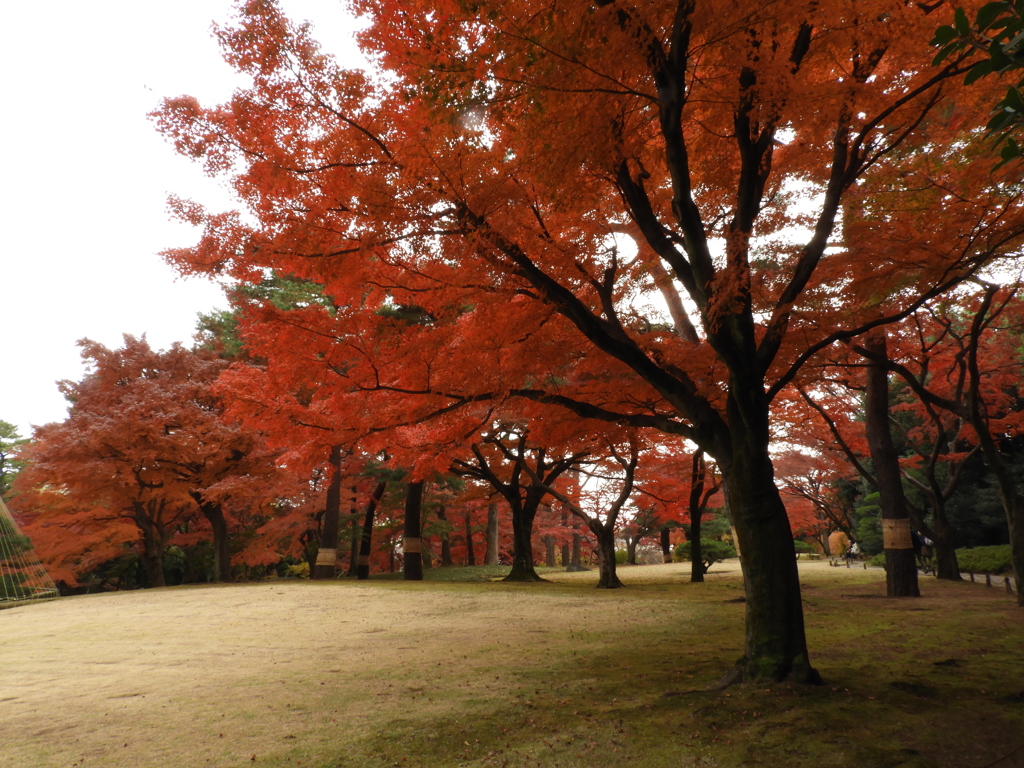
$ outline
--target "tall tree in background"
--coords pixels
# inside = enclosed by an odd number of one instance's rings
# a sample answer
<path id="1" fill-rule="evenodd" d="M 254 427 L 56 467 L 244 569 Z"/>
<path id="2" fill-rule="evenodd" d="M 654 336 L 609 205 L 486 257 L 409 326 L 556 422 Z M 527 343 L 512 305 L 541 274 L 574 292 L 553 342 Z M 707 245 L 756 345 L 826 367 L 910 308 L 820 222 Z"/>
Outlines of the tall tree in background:
<path id="1" fill-rule="evenodd" d="M 221 402 L 210 388 L 227 364 L 215 357 L 194 353 L 177 344 L 165 351 L 152 350 L 145 340 L 125 335 L 124 348 L 112 350 L 89 340 L 80 343 L 90 372 L 79 382 L 62 382 L 61 387 L 70 404 L 68 420 L 39 428 L 25 456 L 28 465 L 18 476 L 16 508 L 27 521 L 26 530 L 37 538 L 41 559 L 65 569 L 64 581 L 76 582 L 74 561 L 95 562 L 86 552 L 94 544 L 108 557 L 112 547 L 137 540 L 151 587 L 164 585 L 163 552 L 182 523 L 203 514 L 211 528 L 217 579 L 232 579 L 229 534 L 233 521 L 230 511 L 232 504 L 243 509 L 266 502 L 266 480 L 277 474 L 273 456 L 263 448 L 260 435 L 223 418 Z"/>
<path id="2" fill-rule="evenodd" d="M 306 27 L 293 28 L 271 0 L 242 3 L 236 27 L 217 31 L 228 61 L 253 79 L 228 105 L 204 109 L 191 97 L 168 100 L 156 116 L 162 131 L 212 173 L 229 173 L 253 223 L 236 213 L 212 214 L 185 200 L 175 203 L 182 217 L 206 228 L 198 246 L 169 254 L 183 271 L 225 274 L 250 282 L 272 268 L 320 283 L 338 307 L 375 309 L 391 300 L 420 306 L 439 322 L 421 332 L 434 340 L 414 381 L 377 369 L 379 388 L 416 394 L 437 410 L 496 396 L 527 398 L 563 406 L 578 415 L 689 437 L 714 459 L 722 475 L 740 547 L 747 591 L 745 653 L 733 678 L 818 681 L 807 652 L 791 528 L 778 491 L 769 450 L 771 404 L 817 350 L 895 320 L 1016 246 L 1024 229 L 1017 188 L 993 183 L 989 168 L 965 161 L 981 143 L 969 130 L 992 94 L 981 88 L 963 89 L 957 60 L 932 68 L 928 40 L 936 22 L 921 7 L 870 0 L 755 2 L 564 3 L 541 6 L 519 0 L 419 5 L 357 2 L 354 9 L 368 20 L 360 42 L 386 73 L 380 78 L 340 69 L 319 50 Z M 610 377 L 634 379 L 621 399 L 591 386 Z M 834 247 L 844 204 L 862 212 Z M 571 370 L 546 365 L 552 349 L 577 358 Z M 669 319 L 645 300 L 654 293 L 668 298 Z M 492 343 L 503 332 L 514 345 Z"/>
<path id="3" fill-rule="evenodd" d="M 5 421 L 0 420 L 0 499 L 7 498 L 13 481 L 18 471 L 23 468 L 24 464 L 17 456 L 17 451 L 20 446 L 24 446 L 29 440 L 20 436 L 15 425 Z"/>

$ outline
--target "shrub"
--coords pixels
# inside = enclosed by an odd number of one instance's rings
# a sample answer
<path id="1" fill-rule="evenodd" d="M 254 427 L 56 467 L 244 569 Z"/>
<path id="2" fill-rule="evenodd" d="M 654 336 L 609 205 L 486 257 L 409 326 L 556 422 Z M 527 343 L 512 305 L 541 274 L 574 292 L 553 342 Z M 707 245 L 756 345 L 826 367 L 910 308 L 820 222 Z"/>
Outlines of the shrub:
<path id="1" fill-rule="evenodd" d="M 885 567 L 886 563 L 886 557 L 884 551 L 874 556 L 868 561 L 870 565 L 878 567 Z"/>
<path id="2" fill-rule="evenodd" d="M 1000 574 L 1012 570 L 1010 544 L 1004 545 L 986 546 L 969 549 L 960 549 L 956 551 L 958 561 L 961 571 L 979 573 Z"/>
<path id="3" fill-rule="evenodd" d="M 736 550 L 729 544 L 718 540 L 702 538 L 700 542 L 702 564 L 705 574 L 714 563 L 729 558 L 736 557 Z M 676 547 L 675 553 L 678 560 L 687 561 L 691 560 L 691 543 L 687 541 L 680 544 Z"/>
<path id="4" fill-rule="evenodd" d="M 617 565 L 623 565 L 626 563 L 628 556 L 628 552 L 625 550 L 616 550 L 615 555 L 615 560 Z"/>
<path id="5" fill-rule="evenodd" d="M 798 560 L 801 554 L 810 554 L 815 552 L 814 547 L 802 540 L 794 539 L 794 546 Z"/>
<path id="6" fill-rule="evenodd" d="M 294 565 L 290 565 L 286 566 L 286 569 L 288 577 L 306 579 L 310 578 L 310 566 L 308 562 L 304 561 Z"/>

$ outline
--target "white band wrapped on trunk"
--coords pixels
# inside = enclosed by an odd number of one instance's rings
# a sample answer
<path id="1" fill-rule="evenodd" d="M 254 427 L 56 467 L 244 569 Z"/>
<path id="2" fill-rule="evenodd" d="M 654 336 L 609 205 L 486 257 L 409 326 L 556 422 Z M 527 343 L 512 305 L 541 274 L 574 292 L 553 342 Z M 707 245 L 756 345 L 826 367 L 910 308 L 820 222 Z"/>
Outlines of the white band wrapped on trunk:
<path id="1" fill-rule="evenodd" d="M 902 550 L 913 549 L 910 522 L 909 518 L 885 519 L 884 517 L 881 521 L 883 538 L 883 547 L 887 549 Z"/>
<path id="2" fill-rule="evenodd" d="M 336 564 L 337 556 L 337 550 L 333 548 L 321 548 L 318 552 L 316 560 L 316 566 L 333 566 Z"/>

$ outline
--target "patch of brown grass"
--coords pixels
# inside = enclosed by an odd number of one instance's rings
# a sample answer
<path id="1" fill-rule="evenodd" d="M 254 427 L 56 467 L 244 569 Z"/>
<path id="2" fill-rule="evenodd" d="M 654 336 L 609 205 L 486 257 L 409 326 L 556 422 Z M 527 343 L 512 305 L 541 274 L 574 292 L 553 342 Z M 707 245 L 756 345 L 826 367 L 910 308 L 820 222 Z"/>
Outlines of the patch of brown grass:
<path id="1" fill-rule="evenodd" d="M 688 584 L 688 564 L 621 568 L 628 590 L 592 590 L 597 573 L 547 573 L 548 584 L 297 582 L 178 588 L 80 597 L 0 611 L 0 766 L 15 768 L 250 766 L 734 766 L 984 766 L 1024 742 L 1024 664 L 1020 652 L 1022 614 L 1005 594 L 980 586 L 923 581 L 924 598 L 912 600 L 878 598 L 885 585 L 882 572 L 801 564 L 811 656 L 829 684 L 823 688 L 742 686 L 706 692 L 741 652 L 743 605 L 730 601 L 743 593 L 735 561 L 714 566 L 706 584 Z"/>

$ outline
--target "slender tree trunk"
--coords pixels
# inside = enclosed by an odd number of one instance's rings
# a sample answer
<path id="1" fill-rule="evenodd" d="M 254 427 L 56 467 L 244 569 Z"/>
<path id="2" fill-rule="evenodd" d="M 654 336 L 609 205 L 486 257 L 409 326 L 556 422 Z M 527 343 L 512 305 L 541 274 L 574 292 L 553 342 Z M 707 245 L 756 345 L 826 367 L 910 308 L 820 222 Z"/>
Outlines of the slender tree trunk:
<path id="1" fill-rule="evenodd" d="M 451 551 L 450 534 L 446 527 L 441 536 L 441 567 L 449 567 L 453 566 L 452 556 Z M 442 524 L 447 522 L 445 510 L 443 505 L 438 508 L 437 515 Z"/>
<path id="2" fill-rule="evenodd" d="M 471 566 L 475 566 L 476 562 L 473 538 L 473 534 L 471 520 L 471 514 L 467 511 L 464 515 L 466 549 L 467 565 Z"/>
<path id="3" fill-rule="evenodd" d="M 423 580 L 421 525 L 421 515 L 423 490 L 424 482 L 408 483 L 405 512 L 403 548 L 404 552 L 404 580 Z"/>
<path id="4" fill-rule="evenodd" d="M 428 569 L 433 568 L 433 555 L 432 546 L 429 537 L 425 535 L 421 535 L 421 561 L 423 569 Z M 422 527 L 422 518 L 421 520 L 421 529 Z"/>
<path id="5" fill-rule="evenodd" d="M 547 567 L 556 567 L 556 548 L 554 538 L 551 534 L 544 536 L 545 549 L 546 551 L 545 563 Z"/>
<path id="6" fill-rule="evenodd" d="M 572 543 L 571 564 L 578 567 L 581 566 L 581 546 L 582 538 L 578 531 L 574 531 L 572 538 Z"/>
<path id="7" fill-rule="evenodd" d="M 487 519 L 484 564 L 487 565 L 499 565 L 499 560 L 498 543 L 499 539 L 498 516 L 497 504 L 491 502 L 488 506 L 488 515 Z"/>
<path id="8" fill-rule="evenodd" d="M 1017 583 L 1017 605 L 1024 608 L 1024 593 L 1019 586 L 1024 574 L 1024 499 L 1020 494 L 1012 471 L 1003 459 L 985 421 L 975 412 L 972 421 L 972 426 L 978 436 L 986 462 L 996 477 L 1001 500 L 1006 514 L 1009 531 L 1012 561 Z"/>
<path id="9" fill-rule="evenodd" d="M 570 561 L 570 555 L 569 542 L 563 533 L 561 547 L 561 567 L 567 567 Z M 562 528 L 568 528 L 568 513 L 563 505 L 562 514 Z"/>
<path id="10" fill-rule="evenodd" d="M 889 394 L 887 368 L 884 363 L 868 360 L 866 379 L 865 428 L 879 493 L 886 564 L 887 596 L 894 597 L 920 596 L 916 558 L 912 545 L 910 521 L 904 494 L 897 453 L 892 437 L 889 419 Z M 873 331 L 865 338 L 864 347 L 882 359 L 887 358 L 886 337 L 884 331 Z"/>
<path id="11" fill-rule="evenodd" d="M 627 557 L 626 562 L 630 565 L 637 565 L 637 547 L 640 540 L 640 536 L 630 536 L 626 538 L 627 548 Z"/>
<path id="12" fill-rule="evenodd" d="M 660 541 L 664 563 L 671 563 L 673 559 L 671 545 L 670 530 L 668 526 L 663 526 L 660 531 Z"/>
<path id="13" fill-rule="evenodd" d="M 691 521 L 690 531 L 691 557 L 691 582 L 703 583 L 705 570 L 703 563 L 701 544 L 701 527 L 703 511 L 702 498 L 705 483 L 706 465 L 703 450 L 697 450 L 691 458 L 691 486 L 688 501 L 689 512 Z"/>
<path id="14" fill-rule="evenodd" d="M 350 553 L 349 564 L 347 572 L 347 577 L 356 577 L 358 569 L 358 561 L 360 541 L 360 528 L 357 519 L 357 486 L 352 486 L 351 508 L 351 522 Z"/>
<path id="15" fill-rule="evenodd" d="M 704 582 L 704 574 L 705 570 L 703 566 L 701 543 L 701 532 L 702 516 L 703 510 L 699 509 L 691 513 L 690 536 L 691 574 L 691 582 L 700 583 Z"/>
<path id="16" fill-rule="evenodd" d="M 381 481 L 375 488 L 367 505 L 361 534 L 357 572 L 357 579 L 362 580 L 368 580 L 370 572 L 370 560 L 375 511 L 377 505 L 382 497 L 386 487 L 386 481 Z"/>
<path id="17" fill-rule="evenodd" d="M 1019 586 L 1024 574 L 1024 498 L 1020 493 L 1014 474 L 1001 455 L 985 412 L 985 404 L 980 393 L 981 377 L 977 356 L 984 319 L 996 294 L 996 286 L 990 286 L 986 291 L 985 298 L 972 324 L 971 341 L 968 350 L 967 363 L 969 383 L 965 407 L 967 418 L 977 436 L 985 461 L 996 477 L 1002 502 L 1007 519 L 1011 550 L 1011 559 L 1017 581 L 1017 605 L 1024 608 L 1024 593 Z"/>
<path id="18" fill-rule="evenodd" d="M 596 537 L 598 550 L 599 572 L 599 581 L 596 588 L 603 589 L 616 589 L 624 586 L 617 576 L 616 568 L 614 531 L 613 527 L 606 527 L 595 521 L 591 521 L 589 525 L 590 530 Z"/>

